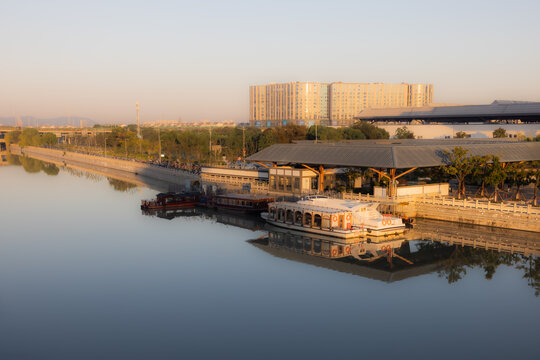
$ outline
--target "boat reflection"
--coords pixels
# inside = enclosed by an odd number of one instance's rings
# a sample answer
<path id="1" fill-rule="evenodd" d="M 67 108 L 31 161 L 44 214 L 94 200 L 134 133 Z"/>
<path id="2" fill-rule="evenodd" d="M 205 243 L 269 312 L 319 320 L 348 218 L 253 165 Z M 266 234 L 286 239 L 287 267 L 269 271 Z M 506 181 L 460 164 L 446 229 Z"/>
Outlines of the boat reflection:
<path id="1" fill-rule="evenodd" d="M 202 216 L 203 212 L 199 208 L 194 207 L 190 208 L 168 209 L 149 209 L 141 210 L 141 213 L 146 216 L 153 216 L 169 220 L 180 217 Z"/>
<path id="2" fill-rule="evenodd" d="M 500 234 L 487 228 L 472 227 L 464 233 L 462 227 L 440 222 L 421 222 L 416 230 L 398 238 L 376 241 L 365 239 L 354 243 L 348 242 L 342 243 L 333 239 L 306 233 L 300 233 L 272 226 L 267 226 L 268 235 L 248 242 L 252 245 L 274 256 L 286 259 L 381 281 L 394 282 L 421 275 L 436 273 L 450 284 L 458 281 L 465 277 L 469 268 L 483 270 L 485 279 L 490 280 L 500 266 L 512 267 L 523 272 L 523 277 L 534 290 L 536 295 L 540 296 L 540 240 L 536 239 L 533 233 L 526 233 L 518 231 L 509 238 L 507 233 Z M 426 237 L 430 230 L 430 238 Z"/>
<path id="3" fill-rule="evenodd" d="M 258 215 L 242 214 L 238 214 L 226 212 L 221 212 L 216 210 L 198 207 L 190 207 L 192 208 L 168 209 L 163 209 L 141 210 L 142 215 L 149 216 L 153 216 L 165 219 L 171 220 L 175 218 L 198 216 L 218 222 L 226 225 L 230 225 L 254 231 L 261 230 L 264 228 L 265 222 Z"/>

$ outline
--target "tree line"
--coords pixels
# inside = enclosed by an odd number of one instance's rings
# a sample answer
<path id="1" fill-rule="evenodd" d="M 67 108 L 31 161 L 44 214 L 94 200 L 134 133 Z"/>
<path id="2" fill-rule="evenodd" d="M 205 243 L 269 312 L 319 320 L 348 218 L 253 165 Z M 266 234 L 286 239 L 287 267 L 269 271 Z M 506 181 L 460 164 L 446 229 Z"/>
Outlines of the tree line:
<path id="1" fill-rule="evenodd" d="M 344 140 L 379 139 L 389 139 L 389 133 L 385 130 L 367 122 L 358 122 L 350 127 L 342 128 L 334 128 L 322 126 L 313 126 L 309 127 L 293 125 L 273 128 L 240 127 L 198 128 L 175 129 L 141 128 L 141 138 L 137 137 L 136 125 L 112 128 L 110 133 L 99 133 L 94 136 L 74 136 L 68 139 L 67 143 L 59 144 L 55 135 L 50 133 L 41 134 L 34 128 L 26 128 L 21 131 L 14 131 L 7 134 L 7 143 L 17 143 L 22 146 L 41 146 L 68 149 L 79 148 L 94 152 L 100 152 L 112 156 L 118 156 L 143 159 L 159 159 L 160 148 L 165 161 L 200 162 L 210 162 L 231 161 L 248 156 L 276 143 L 290 143 L 297 140 L 337 141 Z"/>

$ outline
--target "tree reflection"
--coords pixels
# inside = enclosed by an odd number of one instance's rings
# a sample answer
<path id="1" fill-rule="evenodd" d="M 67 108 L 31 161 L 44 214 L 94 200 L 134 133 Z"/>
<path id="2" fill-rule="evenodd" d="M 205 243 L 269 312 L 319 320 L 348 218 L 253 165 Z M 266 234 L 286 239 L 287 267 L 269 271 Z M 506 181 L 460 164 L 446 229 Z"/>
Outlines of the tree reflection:
<path id="1" fill-rule="evenodd" d="M 116 191 L 127 192 L 137 187 L 137 185 L 135 184 L 124 181 L 111 178 L 107 178 L 107 179 L 109 183 Z"/>
<path id="2" fill-rule="evenodd" d="M 60 170 L 55 164 L 50 163 L 46 163 L 42 162 L 41 164 L 41 168 L 45 174 L 49 175 L 50 176 L 55 176 L 59 174 Z"/>
<path id="3" fill-rule="evenodd" d="M 39 173 L 41 170 L 41 161 L 28 157 L 24 156 L 20 158 L 20 162 L 24 169 L 27 173 Z"/>
<path id="4" fill-rule="evenodd" d="M 523 277 L 528 280 L 528 284 L 535 289 L 535 295 L 540 297 L 540 259 L 535 256 L 525 256 L 518 254 L 513 254 L 465 246 L 454 245 L 450 245 L 434 242 L 423 242 L 418 245 L 419 253 L 430 254 L 428 256 L 437 255 L 437 262 L 442 266 L 438 273 L 440 277 L 444 278 L 451 284 L 463 279 L 467 273 L 467 269 L 471 269 L 478 268 L 483 269 L 485 279 L 490 280 L 492 279 L 500 265 L 503 265 L 516 268 L 524 272 Z M 443 254 L 449 254 L 446 258 Z"/>

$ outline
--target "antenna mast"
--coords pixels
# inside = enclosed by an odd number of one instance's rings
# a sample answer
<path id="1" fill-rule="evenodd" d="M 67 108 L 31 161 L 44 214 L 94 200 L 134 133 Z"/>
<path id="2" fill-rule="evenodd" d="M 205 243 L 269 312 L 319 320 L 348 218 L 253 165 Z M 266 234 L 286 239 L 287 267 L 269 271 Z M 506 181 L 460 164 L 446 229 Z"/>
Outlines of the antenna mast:
<path id="1" fill-rule="evenodd" d="M 140 103 L 136 102 L 136 111 L 137 129 L 137 136 L 139 140 L 141 138 L 140 131 L 140 125 L 139 108 L 139 104 Z"/>

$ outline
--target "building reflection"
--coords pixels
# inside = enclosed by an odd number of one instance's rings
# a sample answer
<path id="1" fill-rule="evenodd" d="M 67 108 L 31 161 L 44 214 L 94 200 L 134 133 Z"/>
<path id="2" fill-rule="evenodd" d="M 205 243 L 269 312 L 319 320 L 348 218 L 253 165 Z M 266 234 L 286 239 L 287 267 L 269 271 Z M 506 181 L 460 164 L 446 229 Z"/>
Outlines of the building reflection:
<path id="1" fill-rule="evenodd" d="M 493 231 L 489 228 L 473 227 L 466 229 L 451 223 L 420 221 L 417 229 L 400 238 L 388 239 L 361 239 L 356 242 L 340 243 L 339 241 L 310 234 L 293 232 L 275 227 L 267 227 L 268 235 L 248 242 L 252 245 L 274 256 L 290 260 L 385 282 L 394 282 L 434 272 L 451 284 L 465 278 L 467 270 L 478 269 L 483 270 L 485 279 L 490 280 L 501 265 L 515 268 L 523 272 L 523 277 L 534 290 L 536 296 L 540 296 L 540 240 L 536 239 L 535 234 L 516 231 Z"/>

